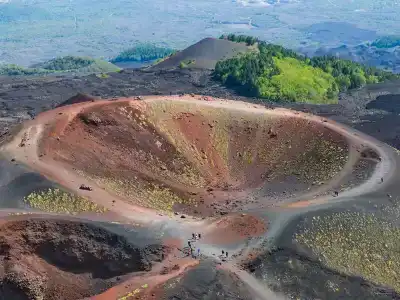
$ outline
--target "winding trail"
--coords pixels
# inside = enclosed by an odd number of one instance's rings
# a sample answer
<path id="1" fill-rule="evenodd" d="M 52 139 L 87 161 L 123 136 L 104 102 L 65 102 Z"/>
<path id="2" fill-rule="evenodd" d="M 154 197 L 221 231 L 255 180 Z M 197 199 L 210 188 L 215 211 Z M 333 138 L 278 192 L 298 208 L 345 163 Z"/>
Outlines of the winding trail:
<path id="1" fill-rule="evenodd" d="M 336 197 L 329 195 L 317 196 L 320 191 L 316 190 L 283 200 L 274 208 L 264 208 L 279 214 L 270 225 L 266 234 L 258 239 L 254 239 L 247 243 L 240 242 L 229 252 L 240 254 L 222 266 L 226 269 L 237 274 L 242 281 L 248 285 L 254 295 L 254 299 L 266 300 L 283 299 L 283 296 L 276 295 L 254 277 L 247 272 L 239 269 L 236 264 L 249 255 L 252 250 L 259 247 L 269 240 L 279 237 L 287 224 L 296 217 L 306 213 L 335 206 L 343 202 L 358 201 L 372 194 L 378 197 L 384 197 L 383 189 L 391 185 L 396 185 L 399 180 L 396 176 L 397 168 L 400 162 L 398 152 L 392 148 L 369 136 L 343 125 L 324 118 L 285 109 L 278 109 L 268 110 L 261 106 L 247 103 L 237 103 L 223 100 L 203 101 L 201 96 L 167 97 L 153 96 L 155 97 L 143 97 L 143 101 L 168 101 L 172 99 L 176 101 L 185 101 L 192 104 L 220 108 L 226 108 L 258 114 L 266 114 L 307 119 L 313 122 L 321 122 L 326 127 L 340 134 L 346 138 L 350 146 L 350 159 L 337 177 L 322 187 L 325 191 L 334 186 L 339 180 L 352 171 L 360 146 L 371 149 L 377 153 L 380 159 L 372 175 L 363 183 L 341 193 Z M 94 182 L 76 173 L 73 169 L 59 162 L 41 158 L 38 154 L 38 148 L 46 125 L 51 123 L 61 116 L 68 116 L 67 120 L 59 130 L 62 131 L 81 110 L 110 102 L 104 101 L 76 104 L 41 113 L 36 119 L 25 122 L 20 132 L 16 134 L 9 143 L 1 146 L 1 152 L 51 180 L 80 195 L 86 197 L 112 211 L 122 217 L 123 222 L 135 222 L 154 227 L 180 238 L 183 243 L 192 232 L 201 232 L 205 225 L 209 225 L 209 221 L 189 217 L 182 219 L 178 216 L 162 215 L 156 211 L 128 203 L 123 198 L 103 189 Z M 212 245 L 198 240 L 198 245 L 202 250 L 202 254 L 215 259 L 215 253 L 220 253 L 227 245 Z M 66 218 L 60 215 L 39 212 L 30 214 L 43 217 Z M 0 213 L 0 217 L 16 213 L 23 213 L 23 210 L 11 210 L 2 209 Z M 169 276 L 159 277 L 156 282 L 160 283 L 183 272 L 182 268 Z M 78 188 L 82 184 L 94 187 L 92 192 L 83 191 Z M 95 299 L 104 299 L 105 295 L 109 295 L 119 288 L 116 287 Z M 260 209 L 242 212 L 260 214 Z M 194 262 L 182 261 L 182 265 L 189 266 Z M 130 101 L 133 99 L 122 99 L 112 103 Z M 384 178 L 383 184 L 380 178 Z"/>

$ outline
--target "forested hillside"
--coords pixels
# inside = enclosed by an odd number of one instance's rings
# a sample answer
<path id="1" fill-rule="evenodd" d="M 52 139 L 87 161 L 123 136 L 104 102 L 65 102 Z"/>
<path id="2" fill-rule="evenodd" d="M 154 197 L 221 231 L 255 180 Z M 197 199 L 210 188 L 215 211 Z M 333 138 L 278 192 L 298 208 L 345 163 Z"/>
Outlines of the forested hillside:
<path id="1" fill-rule="evenodd" d="M 214 71 L 214 77 L 226 85 L 234 88 L 243 95 L 259 97 L 275 101 L 305 102 L 316 103 L 336 103 L 339 92 L 361 87 L 369 83 L 375 83 L 397 77 L 397 75 L 376 68 L 368 67 L 351 61 L 328 56 L 310 58 L 300 55 L 293 51 L 280 46 L 263 42 L 251 37 L 230 35 L 221 37 L 233 41 L 257 44 L 258 51 L 246 53 L 229 59 L 218 62 Z"/>

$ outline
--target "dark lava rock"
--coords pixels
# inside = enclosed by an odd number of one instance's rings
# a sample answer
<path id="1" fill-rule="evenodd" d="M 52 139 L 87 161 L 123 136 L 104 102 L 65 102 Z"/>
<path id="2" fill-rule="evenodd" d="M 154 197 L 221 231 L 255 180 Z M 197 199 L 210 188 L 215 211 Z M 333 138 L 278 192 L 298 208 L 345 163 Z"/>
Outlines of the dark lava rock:
<path id="1" fill-rule="evenodd" d="M 89 186 L 87 186 L 83 184 L 79 187 L 79 189 L 88 191 L 92 191 L 93 189 Z"/>
<path id="2" fill-rule="evenodd" d="M 261 255 L 256 259 L 247 265 L 247 269 L 255 275 L 259 280 L 263 280 L 268 273 L 268 283 L 271 289 L 286 294 L 291 299 L 324 299 L 329 300 L 346 299 L 385 300 L 400 299 L 400 295 L 390 288 L 379 286 L 360 277 L 343 274 L 335 270 L 328 268 L 315 257 L 296 250 L 295 248 L 282 248 L 278 247 Z"/>
<path id="3" fill-rule="evenodd" d="M 160 299 L 165 300 L 202 300 L 206 299 L 211 300 L 253 300 L 254 298 L 247 289 L 247 287 L 236 275 L 224 270 L 217 268 L 218 263 L 217 263 L 206 260 L 182 275 L 178 279 L 172 279 L 166 282 L 163 286 L 164 290 L 163 295 Z"/>

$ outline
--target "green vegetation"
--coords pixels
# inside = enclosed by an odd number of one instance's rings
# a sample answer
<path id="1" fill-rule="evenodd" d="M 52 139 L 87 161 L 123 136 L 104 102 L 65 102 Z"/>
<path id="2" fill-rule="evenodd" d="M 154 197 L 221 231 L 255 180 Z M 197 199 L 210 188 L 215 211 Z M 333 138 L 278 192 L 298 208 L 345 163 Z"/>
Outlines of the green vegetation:
<path id="1" fill-rule="evenodd" d="M 117 72 L 121 69 L 108 62 L 99 59 L 95 59 L 87 57 L 82 57 L 66 56 L 64 57 L 56 58 L 46 62 L 34 65 L 34 66 L 27 68 L 15 65 L 4 65 L 0 66 L 0 75 L 14 76 L 43 75 L 48 74 L 77 73 L 84 74 Z"/>
<path id="2" fill-rule="evenodd" d="M 89 212 L 102 213 L 106 211 L 106 209 L 98 206 L 94 203 L 85 198 L 70 194 L 65 192 L 58 189 L 49 189 L 46 191 L 34 192 L 29 195 L 23 200 L 33 208 L 48 212 L 56 213 L 73 214 L 85 212 Z"/>
<path id="3" fill-rule="evenodd" d="M 35 65 L 36 68 L 39 68 L 54 71 L 63 71 L 79 69 L 85 67 L 86 67 L 94 63 L 95 61 L 94 59 L 86 57 L 85 57 L 64 56 L 66 57 L 61 57 L 53 59 L 43 63 Z"/>
<path id="4" fill-rule="evenodd" d="M 105 73 L 101 73 L 96 75 L 98 78 L 105 79 L 109 78 L 109 75 Z"/>
<path id="5" fill-rule="evenodd" d="M 130 49 L 129 49 L 122 52 L 116 57 L 110 61 L 114 63 L 116 62 L 131 61 L 144 62 L 164 58 L 171 55 L 175 53 L 175 50 L 167 48 L 159 47 L 149 44 L 141 44 Z"/>
<path id="6" fill-rule="evenodd" d="M 325 103 L 333 102 L 338 92 L 335 84 L 335 80 L 331 74 L 323 72 L 322 70 L 308 65 L 304 62 L 293 58 L 288 57 L 280 59 L 278 58 L 273 58 L 275 64 L 279 70 L 279 74 L 272 76 L 269 80 L 265 77 L 261 77 L 257 83 L 259 84 L 259 95 L 263 98 L 267 98 L 276 101 L 280 101 L 280 99 L 286 99 L 295 102 L 306 102 L 317 103 L 322 101 Z M 330 87 L 335 87 L 335 90 L 331 91 Z"/>
<path id="7" fill-rule="evenodd" d="M 312 218 L 312 224 L 300 233 L 296 235 L 295 239 L 300 243 L 310 248 L 328 267 L 336 269 L 347 274 L 361 276 L 375 283 L 391 287 L 400 293 L 400 274 L 398 271 L 400 267 L 400 229 L 385 221 L 379 219 L 374 216 L 356 212 L 343 212 L 321 217 L 317 216 Z"/>
<path id="8" fill-rule="evenodd" d="M 5 65 L 0 65 L 0 75 L 11 76 L 23 76 L 38 75 L 42 75 L 47 74 L 52 72 L 49 71 L 44 69 L 34 68 L 26 68 L 13 64 L 9 64 Z"/>
<path id="9" fill-rule="evenodd" d="M 400 36 L 386 36 L 378 39 L 373 42 L 372 42 L 371 46 L 378 48 L 390 48 L 398 46 L 400 46 Z"/>
<path id="10" fill-rule="evenodd" d="M 260 41 L 256 38 L 251 36 L 241 35 L 230 34 L 226 35 L 222 35 L 221 34 L 220 39 L 226 39 L 230 41 L 241 43 L 246 43 L 248 46 L 256 44 L 256 43 Z"/>
<path id="11" fill-rule="evenodd" d="M 350 61 L 328 56 L 308 58 L 283 47 L 265 42 L 257 41 L 258 50 L 239 55 L 233 58 L 217 62 L 214 72 L 214 77 L 226 85 L 234 88 L 243 95 L 263 98 L 274 101 L 304 102 L 317 103 L 336 103 L 339 91 L 347 91 L 348 89 L 359 88 L 368 83 L 376 83 L 399 76 L 388 72 L 366 66 Z M 233 40 L 243 40 L 245 36 L 233 36 Z"/>
<path id="12" fill-rule="evenodd" d="M 195 60 L 184 60 L 186 61 L 181 61 L 179 65 L 179 68 L 184 69 L 182 68 L 187 68 L 194 64 L 195 62 Z"/>

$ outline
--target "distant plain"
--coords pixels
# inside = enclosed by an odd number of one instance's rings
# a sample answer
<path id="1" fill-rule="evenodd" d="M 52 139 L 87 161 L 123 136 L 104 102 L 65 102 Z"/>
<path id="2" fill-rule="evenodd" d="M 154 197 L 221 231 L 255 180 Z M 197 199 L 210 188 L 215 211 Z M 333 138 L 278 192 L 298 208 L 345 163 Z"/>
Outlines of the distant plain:
<path id="1" fill-rule="evenodd" d="M 308 0 L 293 1 L 289 0 L 209 0 L 193 1 L 177 0 L 172 3 L 163 0 L 141 1 L 115 0 L 117 1 L 92 0 L 49 1 L 45 0 L 1 0 L 0 5 L 0 63 L 15 63 L 26 66 L 59 56 L 70 55 L 86 55 L 99 58 L 111 58 L 123 50 L 133 46 L 139 42 L 149 42 L 178 49 L 182 49 L 205 37 L 216 37 L 229 32 L 248 34 L 292 48 L 308 45 L 335 47 L 344 44 L 357 44 L 367 40 L 373 40 L 379 35 L 397 34 L 400 29 L 399 17 L 400 13 L 400 6 L 393 1 L 382 0 L 374 1 L 370 0 L 354 1 L 338 0 L 334 1 Z"/>

